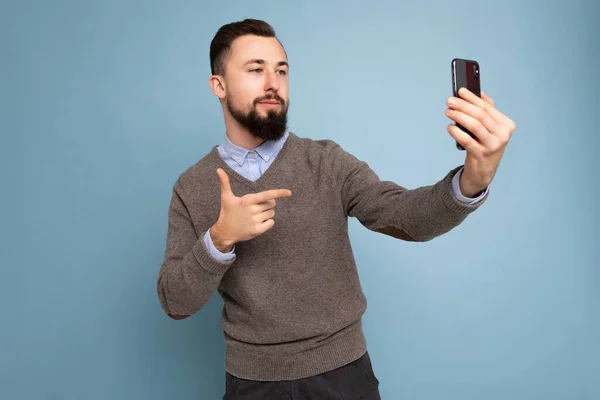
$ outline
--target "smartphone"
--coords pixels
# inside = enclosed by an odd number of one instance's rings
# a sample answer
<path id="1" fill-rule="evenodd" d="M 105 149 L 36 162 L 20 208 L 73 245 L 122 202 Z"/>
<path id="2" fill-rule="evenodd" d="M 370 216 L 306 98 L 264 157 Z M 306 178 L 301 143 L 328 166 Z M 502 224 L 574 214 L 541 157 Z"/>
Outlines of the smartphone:
<path id="1" fill-rule="evenodd" d="M 479 62 L 472 60 L 458 58 L 454 58 L 451 63 L 453 96 L 459 97 L 458 91 L 461 87 L 465 87 L 479 97 L 481 97 L 480 80 L 480 75 Z M 456 122 L 455 125 L 467 133 L 472 137 L 476 136 Z M 457 141 L 455 146 L 460 150 L 465 150 Z"/>

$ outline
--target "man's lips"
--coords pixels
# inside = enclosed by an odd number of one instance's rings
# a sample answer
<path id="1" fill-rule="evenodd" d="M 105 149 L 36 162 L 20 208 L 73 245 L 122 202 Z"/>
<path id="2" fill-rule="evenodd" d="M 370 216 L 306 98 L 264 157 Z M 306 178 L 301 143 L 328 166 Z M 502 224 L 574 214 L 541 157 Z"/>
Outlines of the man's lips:
<path id="1" fill-rule="evenodd" d="M 282 104 L 278 101 L 274 100 L 267 100 L 269 101 L 264 101 L 258 102 L 261 104 L 277 105 Z"/>

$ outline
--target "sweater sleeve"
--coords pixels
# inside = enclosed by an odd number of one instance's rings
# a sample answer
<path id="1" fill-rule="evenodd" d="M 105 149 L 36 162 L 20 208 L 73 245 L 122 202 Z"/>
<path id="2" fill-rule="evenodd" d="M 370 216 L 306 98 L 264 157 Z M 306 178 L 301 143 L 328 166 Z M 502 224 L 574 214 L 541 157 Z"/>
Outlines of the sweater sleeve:
<path id="1" fill-rule="evenodd" d="M 340 188 L 342 201 L 346 215 L 357 218 L 364 226 L 373 231 L 385 234 L 402 240 L 423 242 L 428 241 L 449 231 L 460 224 L 467 216 L 481 206 L 488 197 L 489 189 L 483 198 L 473 204 L 461 202 L 453 193 L 452 178 L 463 166 L 459 166 L 449 171 L 444 177 L 434 184 L 413 189 L 407 189 L 394 182 L 381 180 L 366 162 L 360 160 L 334 143 L 329 154 L 334 179 Z"/>
<path id="2" fill-rule="evenodd" d="M 228 261 L 219 261 L 212 256 L 205 243 L 204 236 L 209 227 L 198 236 L 187 208 L 182 199 L 180 185 L 178 181 L 174 186 L 168 214 L 168 225 L 165 256 L 158 275 L 157 290 L 160 303 L 163 310 L 170 316 L 190 316 L 202 308 L 208 301 L 219 285 L 223 276 L 235 259 L 235 255 Z"/>

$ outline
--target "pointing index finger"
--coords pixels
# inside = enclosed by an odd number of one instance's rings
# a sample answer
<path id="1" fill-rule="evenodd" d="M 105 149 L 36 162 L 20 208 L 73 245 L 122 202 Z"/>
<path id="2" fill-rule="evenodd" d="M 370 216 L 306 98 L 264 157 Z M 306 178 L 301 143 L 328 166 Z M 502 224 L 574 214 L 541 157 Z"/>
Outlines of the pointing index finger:
<path id="1" fill-rule="evenodd" d="M 285 197 L 290 197 L 292 194 L 290 190 L 286 189 L 272 189 L 274 190 L 269 190 L 257 193 L 251 196 L 251 202 L 256 204 L 264 202 L 273 199 Z"/>

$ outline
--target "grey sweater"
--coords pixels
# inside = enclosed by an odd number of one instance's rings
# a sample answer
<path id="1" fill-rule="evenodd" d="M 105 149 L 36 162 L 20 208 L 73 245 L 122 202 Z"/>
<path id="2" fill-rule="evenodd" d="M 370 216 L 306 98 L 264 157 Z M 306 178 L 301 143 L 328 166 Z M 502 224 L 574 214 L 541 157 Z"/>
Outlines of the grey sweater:
<path id="1" fill-rule="evenodd" d="M 226 347 L 225 366 L 227 371 L 240 378 L 265 381 L 299 379 L 332 370 L 353 361 L 363 355 L 367 348 L 361 322 L 366 306 L 348 234 L 348 217 L 356 217 L 367 229 L 407 241 L 428 241 L 454 228 L 484 203 L 487 197 L 472 205 L 460 202 L 453 193 L 451 179 L 461 166 L 454 168 L 435 184 L 409 190 L 393 182 L 380 180 L 367 164 L 345 151 L 335 141 L 301 138 L 291 132 L 277 158 L 259 179 L 253 182 L 236 173 L 219 155 L 216 146 L 197 163 L 180 175 L 174 186 L 168 217 L 168 227 L 165 257 L 159 272 L 157 289 L 161 307 L 169 315 L 191 315 L 199 311 L 217 290 L 225 303 L 221 319 Z M 277 199 L 274 228 L 251 240 L 236 244 L 236 257 L 233 263 L 219 262 L 212 257 L 203 239 L 204 233 L 218 220 L 220 209 L 220 182 L 215 170 L 220 167 L 228 173 L 233 192 L 238 196 L 276 188 L 291 189 L 292 197 Z"/>

